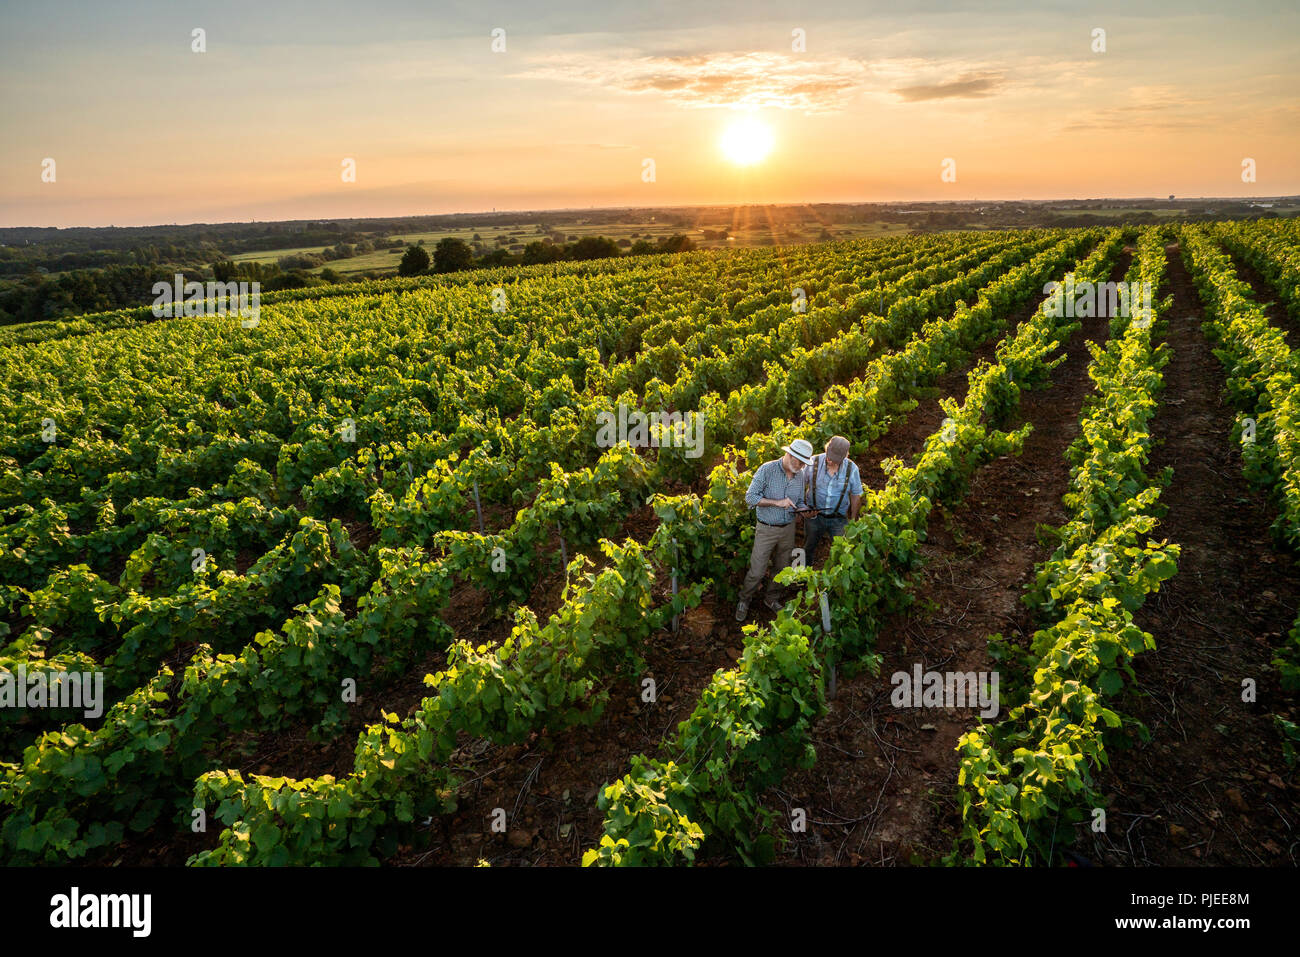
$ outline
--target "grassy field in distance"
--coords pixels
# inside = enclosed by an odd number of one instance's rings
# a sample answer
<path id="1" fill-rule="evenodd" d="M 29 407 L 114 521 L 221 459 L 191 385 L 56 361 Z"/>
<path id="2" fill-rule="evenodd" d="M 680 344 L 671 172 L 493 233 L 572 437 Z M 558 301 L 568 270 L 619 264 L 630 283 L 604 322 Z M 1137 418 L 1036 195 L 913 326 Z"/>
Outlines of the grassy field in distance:
<path id="1" fill-rule="evenodd" d="M 403 249 L 381 249 L 315 267 L 309 271 L 317 274 L 327 267 L 342 275 L 353 275 L 373 271 L 394 271 L 405 247 L 423 241 L 430 255 L 440 239 L 452 236 L 473 244 L 475 234 L 488 251 L 496 248 L 499 237 L 510 240 L 504 247 L 516 255 L 526 243 L 544 239 L 553 232 L 563 234 L 566 241 L 589 236 L 603 236 L 632 243 L 639 239 L 657 240 L 680 234 L 689 236 L 699 249 L 755 247 L 823 241 L 822 229 L 827 228 L 832 239 L 840 240 L 909 235 L 913 230 L 901 224 L 878 222 L 833 224 L 824 227 L 822 223 L 813 221 L 775 230 L 766 223 L 752 223 L 730 229 L 728 240 L 703 240 L 703 229 L 656 222 L 633 224 L 597 224 L 575 221 L 557 224 L 551 231 L 532 224 L 512 226 L 489 226 L 438 231 L 395 234 L 392 238 L 403 243 Z M 315 246 L 249 252 L 230 256 L 232 261 L 274 263 L 286 255 L 319 254 L 327 247 Z"/>
<path id="2" fill-rule="evenodd" d="M 830 241 L 907 235 L 917 231 L 905 221 L 914 215 L 919 222 L 931 209 L 923 205 L 915 210 L 899 210 L 890 221 L 879 220 L 824 224 L 811 217 L 794 223 L 772 223 L 763 218 L 763 210 L 753 210 L 753 218 L 730 227 L 728 240 L 704 240 L 703 229 L 719 230 L 723 225 L 687 226 L 677 221 L 648 221 L 637 223 L 588 222 L 579 214 L 548 227 L 526 222 L 507 225 L 481 226 L 392 234 L 391 239 L 402 241 L 403 249 L 381 249 L 314 267 L 308 271 L 317 274 L 328 268 L 342 276 L 357 276 L 368 272 L 394 274 L 405 246 L 423 242 L 430 255 L 440 239 L 453 236 L 479 246 L 476 255 L 499 247 L 517 255 L 526 244 L 560 233 L 566 241 L 596 235 L 627 241 L 624 251 L 638 239 L 657 240 L 681 233 L 689 236 L 700 249 L 758 247 L 828 241 L 822 230 L 828 231 Z M 1162 220 L 1205 213 L 1201 209 L 1131 205 L 1091 205 L 1085 206 L 1038 207 L 1042 224 L 1083 214 L 1118 220 L 1137 214 L 1153 215 Z M 250 252 L 231 256 L 232 261 L 274 263 L 284 256 L 299 254 L 319 254 L 327 247 L 313 246 Z M 981 229 L 979 223 L 950 227 L 959 230 Z M 1295 211 L 1278 209 L 1283 217 Z"/>

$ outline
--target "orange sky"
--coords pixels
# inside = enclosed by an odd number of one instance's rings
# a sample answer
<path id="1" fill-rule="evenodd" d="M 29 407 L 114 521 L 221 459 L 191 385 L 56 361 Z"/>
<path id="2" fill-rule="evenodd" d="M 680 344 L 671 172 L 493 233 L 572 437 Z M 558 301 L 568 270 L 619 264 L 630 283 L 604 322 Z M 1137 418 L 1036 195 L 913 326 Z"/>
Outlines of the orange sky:
<path id="1" fill-rule="evenodd" d="M 90 225 L 414 215 L 439 212 L 628 205 L 1141 196 L 1268 196 L 1300 193 L 1294 41 L 1300 16 L 1296 4 L 1096 3 L 1085 13 L 1065 3 L 916 3 L 903 14 L 894 5 L 854 3 L 616 4 L 607 9 L 535 4 L 314 4 L 309 14 L 236 1 L 220 8 L 182 2 L 84 6 L 57 2 L 1 13 L 0 225 Z M 771 126 L 776 146 L 768 160 L 743 170 L 728 162 L 717 146 L 722 130 L 743 111 Z M 205 29 L 206 53 L 192 52 L 193 29 Z M 356 182 L 342 181 L 343 159 L 356 160 Z M 1256 182 L 1241 181 L 1244 158 L 1255 160 Z M 505 51 L 492 52 L 492 29 L 505 30 Z M 955 161 L 956 182 L 939 177 L 944 159 Z M 55 182 L 41 182 L 45 158 L 55 160 Z M 1106 52 L 1093 51 L 1095 28 L 1106 30 Z M 645 159 L 654 160 L 654 182 L 641 178 Z"/>

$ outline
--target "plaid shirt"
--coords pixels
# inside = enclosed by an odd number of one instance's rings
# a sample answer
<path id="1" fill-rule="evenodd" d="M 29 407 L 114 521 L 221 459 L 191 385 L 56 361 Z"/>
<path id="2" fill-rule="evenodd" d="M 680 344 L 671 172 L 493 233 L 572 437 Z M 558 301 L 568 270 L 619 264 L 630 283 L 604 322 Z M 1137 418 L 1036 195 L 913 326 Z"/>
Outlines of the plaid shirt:
<path id="1" fill-rule="evenodd" d="M 762 464 L 756 471 L 746 494 L 746 503 L 748 507 L 756 509 L 756 519 L 771 525 L 783 525 L 793 520 L 794 510 L 770 506 L 758 506 L 758 502 L 764 498 L 776 501 L 789 497 L 799 507 L 803 506 L 805 478 L 803 470 L 791 477 L 787 477 L 781 458 Z"/>

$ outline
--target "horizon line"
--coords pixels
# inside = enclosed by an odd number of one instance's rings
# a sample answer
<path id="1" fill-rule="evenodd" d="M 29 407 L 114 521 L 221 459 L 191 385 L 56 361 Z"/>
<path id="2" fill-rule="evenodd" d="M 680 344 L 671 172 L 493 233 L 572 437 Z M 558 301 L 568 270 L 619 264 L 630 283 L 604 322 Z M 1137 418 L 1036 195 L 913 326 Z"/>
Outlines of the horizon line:
<path id="1" fill-rule="evenodd" d="M 756 209 L 843 206 L 891 206 L 950 205 L 980 203 L 1014 204 L 1018 203 L 1045 204 L 1068 202 L 1154 201 L 1167 203 L 1173 201 L 1275 201 L 1293 199 L 1300 200 L 1300 193 L 1262 196 L 1187 196 L 1174 198 L 1151 196 L 1059 197 L 1051 199 L 983 199 L 977 198 L 942 200 L 891 200 L 887 201 L 855 200 L 827 202 L 751 203 L 713 203 L 670 205 L 641 204 L 622 206 L 559 207 L 492 210 L 468 210 L 438 213 L 413 213 L 399 216 L 327 217 L 288 219 L 205 221 L 158 223 L 134 226 L 120 226 L 113 224 L 60 226 L 20 225 L 0 226 L 0 230 L 23 229 L 73 230 L 80 229 L 147 229 L 165 227 L 221 226 L 290 223 L 333 222 L 352 222 L 357 223 L 457 216 L 511 216 L 648 209 L 663 210 Z"/>

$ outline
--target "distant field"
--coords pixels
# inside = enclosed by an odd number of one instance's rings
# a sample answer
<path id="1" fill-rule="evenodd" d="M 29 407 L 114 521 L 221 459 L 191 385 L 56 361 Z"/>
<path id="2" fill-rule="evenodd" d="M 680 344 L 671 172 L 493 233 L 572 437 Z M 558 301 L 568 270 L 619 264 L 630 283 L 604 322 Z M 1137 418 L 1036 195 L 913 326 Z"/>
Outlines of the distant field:
<path id="1" fill-rule="evenodd" d="M 563 234 L 566 240 L 598 235 L 632 243 L 639 239 L 657 240 L 679 234 L 687 234 L 699 248 L 721 248 L 762 247 L 826 241 L 821 232 L 825 227 L 833 240 L 864 239 L 886 236 L 907 236 L 917 231 L 906 223 L 876 221 L 825 225 L 812 219 L 795 224 L 773 225 L 765 220 L 729 226 L 729 240 L 703 240 L 703 228 L 683 226 L 670 221 L 629 224 L 588 223 L 579 218 L 547 228 L 537 224 L 489 226 L 397 234 L 392 237 L 408 245 L 423 242 L 430 253 L 441 239 L 452 236 L 480 246 L 479 255 L 500 247 L 516 254 L 528 243 L 543 239 L 554 233 Z M 1188 207 L 1117 206 L 1106 208 L 1051 208 L 1040 210 L 1047 223 L 1083 215 L 1097 216 L 1116 221 L 1139 214 L 1152 214 L 1164 220 L 1201 215 L 1199 210 Z M 370 272 L 394 273 L 403 250 L 383 249 L 314 267 L 310 272 L 318 274 L 327 267 L 343 277 Z M 298 254 L 319 254 L 327 247 L 313 246 L 244 253 L 230 257 L 235 262 L 254 261 L 272 264 L 283 257 Z M 896 214 L 903 219 L 915 216 L 919 224 L 930 210 Z M 979 223 L 951 227 L 964 230 L 980 230 Z M 1281 216 L 1292 215 L 1297 211 L 1282 207 L 1275 211 Z M 711 225 L 705 228 L 719 230 L 721 225 Z M 756 218 L 764 215 L 762 211 L 755 211 Z"/>
<path id="2" fill-rule="evenodd" d="M 282 257 L 297 254 L 314 253 L 319 254 L 326 247 L 322 246 L 300 247 L 262 251 L 256 251 L 232 255 L 229 259 L 235 262 L 249 262 L 254 261 L 266 263 L 272 263 Z"/>
<path id="3" fill-rule="evenodd" d="M 424 242 L 430 253 L 441 239 L 451 236 L 473 243 L 482 243 L 486 252 L 498 247 L 498 238 L 509 240 L 503 247 L 515 254 L 527 243 L 544 239 L 553 231 L 564 235 L 566 240 L 598 235 L 632 243 L 639 239 L 657 240 L 680 234 L 688 235 L 699 248 L 731 248 L 797 244 L 820 241 L 823 227 L 822 223 L 810 222 L 775 230 L 765 222 L 730 228 L 728 240 L 703 240 L 703 228 L 693 228 L 667 223 L 649 223 L 616 225 L 575 222 L 546 229 L 536 224 L 471 228 L 398 234 L 392 237 L 408 245 Z M 372 271 L 394 271 L 403 250 L 380 249 L 348 259 L 330 262 L 309 271 L 318 274 L 327 267 L 342 275 L 354 275 Z M 826 227 L 834 240 L 871 238 L 881 236 L 905 236 L 914 232 L 911 228 L 891 223 L 872 222 L 868 223 L 836 224 Z M 230 256 L 232 261 L 274 263 L 284 256 L 322 253 L 326 246 L 312 246 L 250 252 Z"/>

